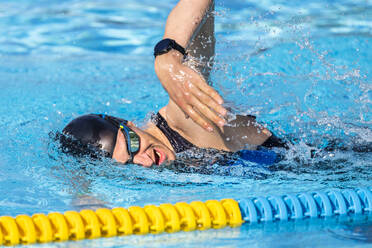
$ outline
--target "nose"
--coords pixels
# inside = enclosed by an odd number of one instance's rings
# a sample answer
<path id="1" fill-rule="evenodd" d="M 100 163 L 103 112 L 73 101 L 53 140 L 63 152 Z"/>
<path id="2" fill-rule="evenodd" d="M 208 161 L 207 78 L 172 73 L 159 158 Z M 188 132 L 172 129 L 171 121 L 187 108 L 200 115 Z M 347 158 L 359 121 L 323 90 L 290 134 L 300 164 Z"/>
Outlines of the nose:
<path id="1" fill-rule="evenodd" d="M 139 164 L 145 167 L 150 167 L 154 162 L 150 156 L 149 158 L 149 155 L 144 152 L 140 153 L 139 153 L 134 156 L 133 161 L 135 164 Z"/>

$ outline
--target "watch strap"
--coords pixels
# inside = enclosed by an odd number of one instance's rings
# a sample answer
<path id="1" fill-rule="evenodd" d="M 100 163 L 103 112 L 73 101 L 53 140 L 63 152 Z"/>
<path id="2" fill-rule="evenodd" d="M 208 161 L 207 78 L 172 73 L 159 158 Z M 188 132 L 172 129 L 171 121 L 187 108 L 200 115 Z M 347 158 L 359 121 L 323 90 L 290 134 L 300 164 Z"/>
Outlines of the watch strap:
<path id="1" fill-rule="evenodd" d="M 168 52 L 173 49 L 177 50 L 178 51 L 184 56 L 186 56 L 186 50 L 174 40 L 172 39 L 167 38 L 158 42 L 156 46 L 154 48 L 154 56 L 156 57 L 159 55 L 164 54 Z M 164 44 L 166 44 L 165 48 L 164 45 Z"/>

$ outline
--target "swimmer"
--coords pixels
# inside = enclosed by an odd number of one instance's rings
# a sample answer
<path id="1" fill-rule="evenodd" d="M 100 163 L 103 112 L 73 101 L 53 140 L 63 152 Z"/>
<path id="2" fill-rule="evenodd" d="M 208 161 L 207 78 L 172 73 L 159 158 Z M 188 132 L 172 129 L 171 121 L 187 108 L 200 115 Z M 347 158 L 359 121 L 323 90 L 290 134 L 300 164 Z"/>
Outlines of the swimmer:
<path id="1" fill-rule="evenodd" d="M 228 112 L 222 105 L 224 99 L 207 83 L 209 76 L 210 66 L 213 62 L 214 46 L 214 36 L 213 1 L 205 0 L 181 0 L 171 12 L 168 17 L 163 38 L 154 48 L 155 62 L 155 71 L 160 81 L 170 96 L 168 104 L 152 117 L 146 128 L 139 128 L 131 122 L 120 118 L 102 114 L 90 114 L 79 117 L 73 120 L 63 129 L 63 133 L 60 137 L 63 151 L 78 155 L 105 156 L 113 159 L 120 163 L 133 163 L 148 167 L 155 165 L 160 165 L 176 159 L 176 154 L 195 147 L 202 148 L 210 148 L 223 151 L 234 152 L 244 149 L 255 150 L 260 148 L 285 147 L 285 143 L 280 140 L 266 128 L 257 122 L 254 116 L 237 115 L 226 122 Z"/>

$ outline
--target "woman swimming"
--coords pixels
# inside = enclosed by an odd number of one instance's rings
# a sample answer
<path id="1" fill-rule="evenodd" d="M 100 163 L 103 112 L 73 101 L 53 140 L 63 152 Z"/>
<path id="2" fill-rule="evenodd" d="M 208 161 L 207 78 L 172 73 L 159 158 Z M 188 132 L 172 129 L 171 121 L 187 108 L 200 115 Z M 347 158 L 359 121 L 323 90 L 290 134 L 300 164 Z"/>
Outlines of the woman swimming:
<path id="1" fill-rule="evenodd" d="M 170 96 L 169 103 L 153 116 L 151 121 L 145 129 L 138 128 L 132 122 L 112 116 L 99 114 L 90 114 L 79 117 L 70 122 L 64 129 L 60 139 L 64 151 L 77 155 L 88 154 L 95 156 L 100 156 L 99 154 L 110 157 L 121 163 L 136 163 L 147 167 L 154 164 L 159 165 L 176 159 L 175 154 L 195 147 L 204 148 L 211 148 L 224 151 L 234 152 L 244 149 L 255 150 L 261 147 L 285 147 L 284 143 L 274 136 L 268 129 L 257 123 L 254 116 L 246 116 L 238 115 L 231 118 L 226 123 L 227 110 L 222 106 L 223 100 L 215 90 L 206 83 L 213 60 L 214 46 L 213 1 L 203 0 L 181 0 L 171 12 L 167 20 L 164 37 L 154 48 L 155 62 L 155 70 L 160 81 Z"/>

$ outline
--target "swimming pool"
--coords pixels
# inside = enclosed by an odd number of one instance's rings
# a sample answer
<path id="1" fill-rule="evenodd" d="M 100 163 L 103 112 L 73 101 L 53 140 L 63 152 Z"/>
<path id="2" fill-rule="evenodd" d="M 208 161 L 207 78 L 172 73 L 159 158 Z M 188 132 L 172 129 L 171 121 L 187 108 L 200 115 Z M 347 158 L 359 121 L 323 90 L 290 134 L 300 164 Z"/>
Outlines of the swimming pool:
<path id="1" fill-rule="evenodd" d="M 238 1 L 217 1 L 216 34 L 217 38 L 216 63 L 212 76 L 216 87 L 228 101 L 228 105 L 236 111 L 254 114 L 280 136 L 294 136 L 295 145 L 287 155 L 287 159 L 272 168 L 259 168 L 254 164 L 229 168 L 211 165 L 215 173 L 204 174 L 176 171 L 165 168 L 147 169 L 133 165 L 119 167 L 110 161 L 100 162 L 78 161 L 58 153 L 50 133 L 62 129 L 67 122 L 78 115 L 94 112 L 123 116 L 141 125 L 149 118 L 146 114 L 150 111 L 156 111 L 167 102 L 167 96 L 157 81 L 153 68 L 152 47 L 162 36 L 165 18 L 176 1 L 104 1 L 2 1 L 0 8 L 0 124 L 2 132 L 0 139 L 0 215 L 34 214 L 76 209 L 77 199 L 88 196 L 111 207 L 153 204 L 186 201 L 273 195 L 338 188 L 371 187 L 372 153 L 351 151 L 326 153 L 311 159 L 309 141 L 321 147 L 328 137 L 337 138 L 347 146 L 354 144 L 365 146 L 372 143 L 371 38 L 371 3 L 367 1 L 310 1 L 306 2 L 262 1 L 258 3 L 242 3 Z M 336 246 L 343 247 L 371 245 L 371 220 L 363 218 L 351 221 L 338 219 L 267 224 L 263 225 L 245 225 L 237 229 L 229 228 L 199 232 L 114 238 L 53 245 L 57 247 L 75 247 L 166 246 L 254 246 L 258 247 L 287 246 Z"/>

